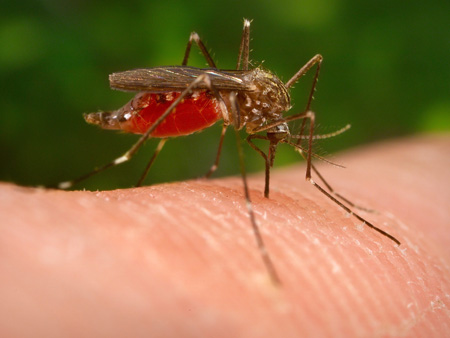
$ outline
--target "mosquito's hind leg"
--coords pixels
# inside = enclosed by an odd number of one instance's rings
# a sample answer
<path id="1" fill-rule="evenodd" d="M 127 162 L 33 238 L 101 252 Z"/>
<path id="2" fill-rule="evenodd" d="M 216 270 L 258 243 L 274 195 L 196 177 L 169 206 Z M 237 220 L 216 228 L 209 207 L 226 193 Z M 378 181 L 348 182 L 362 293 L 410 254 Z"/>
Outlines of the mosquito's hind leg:
<path id="1" fill-rule="evenodd" d="M 242 62 L 242 70 L 248 70 L 249 66 L 249 52 L 250 30 L 250 20 L 244 19 L 244 23 L 242 36 L 241 41 L 236 69 L 240 68 Z M 210 54 L 199 36 L 196 32 L 192 32 L 189 38 L 186 48 L 184 57 L 182 63 L 183 67 L 187 65 L 191 50 L 193 42 L 195 42 L 201 51 L 205 58 L 209 66 L 213 68 L 217 68 Z"/>
<path id="2" fill-rule="evenodd" d="M 244 23 L 241 41 L 239 51 L 237 64 L 236 68 L 238 71 L 242 64 L 242 70 L 248 70 L 249 66 L 249 52 L 250 30 L 250 20 L 244 19 Z M 211 176 L 216 170 L 218 166 L 219 162 L 224 138 L 227 126 L 228 125 L 224 124 L 221 135 L 218 149 L 215 161 L 205 176 L 207 178 Z M 188 47 L 186 53 L 186 55 L 190 49 L 190 44 L 188 42 Z M 236 121 L 240 121 L 240 117 L 238 113 Z M 187 55 L 184 57 L 187 63 Z"/>
<path id="3" fill-rule="evenodd" d="M 249 68 L 249 57 L 250 49 L 249 51 L 250 33 L 250 27 L 251 21 L 247 19 L 244 19 L 244 22 L 242 36 L 239 51 L 237 64 L 236 69 L 239 70 L 241 66 L 241 62 L 242 64 L 242 70 L 248 70 Z"/>
<path id="4" fill-rule="evenodd" d="M 242 62 L 242 70 L 248 70 L 249 64 L 249 52 L 250 30 L 250 25 L 251 21 L 244 19 L 244 23 L 238 58 L 236 69 L 240 68 Z M 199 47 L 208 63 L 211 67 L 216 68 L 215 64 L 203 43 L 197 33 L 193 32 L 190 37 L 186 50 L 182 65 L 187 65 L 188 60 L 193 40 L 195 41 Z M 224 138 L 228 124 L 226 122 L 223 126 L 219 142 L 219 144 L 214 163 L 204 177 L 209 178 L 217 169 L 219 164 L 223 143 Z"/>
<path id="5" fill-rule="evenodd" d="M 182 62 L 182 66 L 186 66 L 187 65 L 191 49 L 192 43 L 195 42 L 201 51 L 205 58 L 209 66 L 213 68 L 217 68 L 214 62 L 207 49 L 196 32 L 192 32 L 189 39 L 186 49 L 184 57 Z"/>
<path id="6" fill-rule="evenodd" d="M 242 62 L 242 70 L 248 70 L 249 66 L 249 52 L 250 30 L 250 20 L 244 19 L 243 31 L 239 50 L 238 59 L 236 69 L 240 68 Z M 193 32 L 190 37 L 186 50 L 182 65 L 187 65 L 188 60 L 193 40 L 195 41 L 201 50 L 206 59 L 208 63 L 211 67 L 216 68 L 215 64 L 203 43 L 197 33 Z M 223 143 L 224 138 L 228 124 L 226 122 L 222 129 L 218 149 L 215 160 L 209 171 L 206 173 L 205 177 L 208 178 L 217 170 L 220 159 Z M 239 115 L 237 119 L 239 121 Z"/>

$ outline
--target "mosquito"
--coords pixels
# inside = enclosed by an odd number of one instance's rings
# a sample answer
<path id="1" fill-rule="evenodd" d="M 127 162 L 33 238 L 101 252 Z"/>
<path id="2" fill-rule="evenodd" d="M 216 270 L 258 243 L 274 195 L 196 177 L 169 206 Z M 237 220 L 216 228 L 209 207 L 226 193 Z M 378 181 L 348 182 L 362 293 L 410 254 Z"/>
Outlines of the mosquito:
<path id="1" fill-rule="evenodd" d="M 275 75 L 261 67 L 250 68 L 249 56 L 250 26 L 251 21 L 244 19 L 243 30 L 239 50 L 237 65 L 235 70 L 223 70 L 218 68 L 197 33 L 191 33 L 181 66 L 169 66 L 130 70 L 109 75 L 111 89 L 139 92 L 134 98 L 118 110 L 84 114 L 85 121 L 105 129 L 114 129 L 142 135 L 136 143 L 124 154 L 111 162 L 71 181 L 61 182 L 57 187 L 65 189 L 101 171 L 130 160 L 148 138 L 161 139 L 136 186 L 141 185 L 151 166 L 169 138 L 192 134 L 211 126 L 221 119 L 223 123 L 216 158 L 206 177 L 211 176 L 218 166 L 224 138 L 228 126 L 232 126 L 236 134 L 241 173 L 250 221 L 263 262 L 272 281 L 276 284 L 280 284 L 280 279 L 266 248 L 253 212 L 246 175 L 240 138 L 238 131 L 245 128 L 248 135 L 246 139 L 250 146 L 262 156 L 265 162 L 265 181 L 264 196 L 269 198 L 270 171 L 273 165 L 278 144 L 285 143 L 295 148 L 306 160 L 306 180 L 340 207 L 366 225 L 399 245 L 401 244 L 396 238 L 371 223 L 352 210 L 356 206 L 334 191 L 312 163 L 312 157 L 320 157 L 312 152 L 313 139 L 336 136 L 346 130 L 348 126 L 331 134 L 314 136 L 315 113 L 310 109 L 323 58 L 319 53 L 313 57 L 285 84 Z M 314 66 L 315 71 L 305 111 L 286 117 L 282 115 L 291 109 L 289 89 Z M 210 67 L 204 69 L 187 66 L 193 42 L 197 45 Z M 302 120 L 300 132 L 297 136 L 290 133 L 288 123 L 295 120 Z M 252 141 L 256 139 L 269 141 L 267 154 Z M 311 172 L 315 173 L 325 188 L 313 180 Z"/>

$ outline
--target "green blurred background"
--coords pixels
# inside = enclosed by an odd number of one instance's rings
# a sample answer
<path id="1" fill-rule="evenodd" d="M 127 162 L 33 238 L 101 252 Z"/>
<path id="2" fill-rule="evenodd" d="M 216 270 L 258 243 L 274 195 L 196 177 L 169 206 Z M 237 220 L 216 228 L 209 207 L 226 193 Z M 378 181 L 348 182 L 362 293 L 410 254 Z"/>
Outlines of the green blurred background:
<path id="1" fill-rule="evenodd" d="M 101 130 L 86 124 L 81 116 L 83 112 L 117 109 L 128 101 L 133 94 L 109 90 L 108 73 L 136 68 L 180 64 L 190 32 L 196 30 L 213 54 L 219 68 L 231 68 L 235 66 L 244 16 L 252 20 L 251 58 L 255 66 L 262 64 L 286 81 L 310 58 L 318 52 L 325 56 L 313 107 L 317 114 L 318 133 L 330 132 L 351 122 L 353 128 L 341 136 L 320 142 L 317 152 L 322 155 L 369 142 L 418 133 L 450 130 L 449 68 L 450 52 L 449 1 L 322 0 L 300 1 L 289 0 L 267 1 L 259 0 L 223 1 L 83 0 L 79 1 L 29 0 L 19 2 L 3 1 L 0 7 L 0 75 L 1 79 L 0 144 L 0 179 L 26 185 L 48 184 L 76 177 L 121 155 L 136 140 L 136 136 Z M 147 183 L 195 178 L 206 172 L 214 159 L 220 132 L 220 123 L 204 132 L 170 141 L 153 167 Z M 151 139 L 133 160 L 88 180 L 76 188 L 107 189 L 132 186 L 136 182 L 157 142 Z M 238 163 L 233 133 L 229 131 L 217 176 L 238 173 Z M 303 110 L 312 77 L 311 73 L 297 84 L 292 92 L 294 107 L 291 113 Z M 248 171 L 263 171 L 263 160 L 245 144 Z M 283 165 L 298 160 L 299 155 L 287 147 L 280 147 L 276 164 Z M 195 48 L 190 64 L 203 67 L 205 63 Z"/>

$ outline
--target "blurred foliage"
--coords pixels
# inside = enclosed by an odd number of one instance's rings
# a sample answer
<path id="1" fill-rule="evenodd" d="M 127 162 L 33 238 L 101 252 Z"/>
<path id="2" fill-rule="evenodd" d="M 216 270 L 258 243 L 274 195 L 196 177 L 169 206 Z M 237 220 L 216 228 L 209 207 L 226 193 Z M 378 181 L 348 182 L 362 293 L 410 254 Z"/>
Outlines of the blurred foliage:
<path id="1" fill-rule="evenodd" d="M 252 19 L 251 45 L 253 65 L 263 65 L 286 81 L 313 55 L 320 53 L 325 57 L 313 107 L 317 114 L 318 133 L 330 132 L 351 122 L 353 128 L 341 136 L 319 142 L 317 151 L 322 154 L 377 140 L 416 133 L 450 130 L 449 72 L 450 48 L 448 17 L 450 2 L 438 1 L 331 0 L 300 1 L 296 0 L 264 1 L 260 0 L 220 1 L 88 0 L 68 1 L 46 0 L 27 0 L 19 2 L 5 1 L 0 6 L 0 75 L 1 79 L 0 146 L 0 179 L 29 185 L 48 184 L 76 177 L 119 156 L 136 140 L 136 136 L 101 130 L 86 124 L 81 116 L 83 112 L 117 109 L 131 98 L 133 94 L 110 91 L 107 80 L 110 73 L 133 68 L 180 64 L 190 32 L 196 30 L 213 54 L 219 68 L 234 68 L 244 17 Z M 147 182 L 170 181 L 197 177 L 206 172 L 214 159 L 220 132 L 220 124 L 203 132 L 170 141 L 156 162 Z M 156 140 L 150 140 L 132 161 L 97 176 L 78 186 L 93 189 L 128 187 L 136 182 L 156 144 Z M 238 173 L 237 153 L 233 135 L 229 131 L 217 176 Z M 294 108 L 290 113 L 302 111 L 312 78 L 311 74 L 297 84 L 292 92 Z M 263 170 L 263 160 L 246 145 L 246 164 L 250 171 Z M 283 164 L 298 160 L 299 155 L 284 145 L 280 150 L 276 163 Z M 191 64 L 201 67 L 206 64 L 198 52 L 193 52 Z"/>

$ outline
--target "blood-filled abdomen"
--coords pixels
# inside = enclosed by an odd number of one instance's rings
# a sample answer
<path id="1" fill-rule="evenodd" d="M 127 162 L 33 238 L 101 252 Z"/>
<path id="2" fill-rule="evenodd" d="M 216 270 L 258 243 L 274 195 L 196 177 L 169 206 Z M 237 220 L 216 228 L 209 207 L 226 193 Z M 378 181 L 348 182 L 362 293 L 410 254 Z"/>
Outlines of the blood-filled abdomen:
<path id="1" fill-rule="evenodd" d="M 124 106 L 118 110 L 111 112 L 102 112 L 86 114 L 85 118 L 88 123 L 96 124 L 105 129 L 114 129 L 143 135 L 182 93 L 176 92 L 153 93 L 143 92 L 138 94 Z M 187 135 L 204 129 L 212 125 L 222 117 L 218 102 L 210 92 L 205 90 L 195 91 L 191 94 L 184 97 L 171 113 L 162 121 L 150 135 L 153 137 L 173 137 Z"/>

